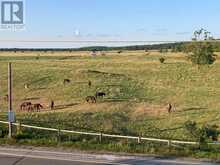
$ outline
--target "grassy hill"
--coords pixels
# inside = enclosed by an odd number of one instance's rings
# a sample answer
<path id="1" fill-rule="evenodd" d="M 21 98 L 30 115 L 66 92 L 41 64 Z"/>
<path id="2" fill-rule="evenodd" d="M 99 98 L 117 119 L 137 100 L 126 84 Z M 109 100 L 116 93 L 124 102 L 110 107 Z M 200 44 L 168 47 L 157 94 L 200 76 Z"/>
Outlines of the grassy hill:
<path id="1" fill-rule="evenodd" d="M 220 64 L 218 59 L 213 66 L 204 66 L 199 69 L 188 61 L 186 55 L 181 53 L 166 53 L 138 51 L 124 51 L 120 55 L 115 51 L 106 52 L 106 56 L 91 57 L 88 52 L 49 52 L 45 53 L 41 52 L 34 52 L 14 53 L 2 52 L 0 55 L 0 82 L 1 90 L 0 94 L 1 98 L 7 94 L 7 63 L 12 61 L 13 69 L 13 107 L 17 114 L 17 119 L 25 123 L 68 129 L 81 130 L 101 131 L 109 133 L 114 133 L 126 135 L 141 135 L 145 136 L 187 140 L 193 140 L 182 126 L 187 120 L 192 120 L 202 124 L 208 123 L 220 125 L 220 113 L 219 111 L 220 101 Z M 19 105 L 26 100 L 30 100 L 34 103 L 40 103 L 44 105 L 45 109 L 39 113 L 35 113 L 19 112 Z M 84 101 L 86 96 L 94 95 L 96 91 L 103 91 L 108 95 L 103 99 L 99 99 L 97 104 L 89 104 Z M 5 119 L 5 112 L 7 109 L 7 104 L 3 99 L 0 100 L 1 118 Z M 176 110 L 173 114 L 168 114 L 166 108 L 168 103 L 174 104 Z M 49 107 L 50 99 L 55 101 L 56 110 L 50 112 Z M 70 79 L 72 83 L 64 85 L 63 79 Z M 159 62 L 160 57 L 166 58 L 165 65 Z M 24 89 L 24 84 L 29 84 L 29 89 Z M 92 81 L 92 86 L 88 87 L 88 81 Z"/>
<path id="2" fill-rule="evenodd" d="M 12 61 L 13 71 L 13 108 L 16 113 L 16 119 L 22 123 L 64 129 L 88 131 L 140 136 L 185 140 L 194 140 L 184 127 L 184 123 L 189 120 L 196 121 L 199 125 L 208 124 L 215 124 L 220 126 L 219 100 L 220 84 L 220 64 L 218 56 L 216 63 L 210 66 L 197 67 L 192 65 L 187 59 L 186 54 L 180 53 L 161 53 L 154 51 L 145 52 L 141 50 L 139 51 L 124 51 L 119 55 L 117 51 L 111 51 L 105 52 L 105 56 L 99 55 L 93 58 L 89 52 L 16 52 L 0 52 L 0 111 L 1 109 L 0 118 L 6 120 L 7 103 L 3 98 L 7 93 L 7 63 Z M 115 151 L 156 153 L 162 147 L 149 148 L 152 144 L 137 146 L 133 144 L 129 144 L 125 141 L 117 141 L 113 143 L 109 142 L 102 145 L 95 143 L 93 147 L 89 146 L 94 143 L 94 139 L 77 136 L 72 136 L 67 138 L 68 143 L 73 142 L 74 146 L 85 149 L 108 149 Z M 31 144 L 40 144 L 32 140 L 38 138 L 45 139 L 42 144 L 51 144 L 53 140 L 57 135 L 46 132 L 32 131 L 28 128 L 25 135 L 20 136 L 31 139 Z M 30 101 L 33 103 L 41 103 L 44 107 L 44 111 L 31 113 L 19 111 L 19 105 L 25 101 Z M 101 91 L 107 94 L 103 99 L 99 98 L 96 104 L 90 104 L 85 102 L 85 97 L 94 95 L 96 91 Z M 168 102 L 175 106 L 175 112 L 168 114 L 167 109 Z M 55 110 L 50 111 L 49 106 L 51 100 L 55 101 Z M 71 83 L 64 85 L 63 83 L 63 79 L 70 79 Z M 161 64 L 159 60 L 160 56 L 165 58 L 165 63 Z M 214 157 L 220 156 L 217 148 Z M 195 149 L 187 150 L 195 154 Z M 28 84 L 29 88 L 25 90 L 24 85 Z M 90 80 L 92 82 L 92 86 L 87 85 Z M 205 154 L 196 152 L 204 157 Z M 18 142 L 26 141 L 22 139 Z M 165 153 L 169 152 L 165 149 Z M 206 150 L 203 152 L 210 152 Z"/>

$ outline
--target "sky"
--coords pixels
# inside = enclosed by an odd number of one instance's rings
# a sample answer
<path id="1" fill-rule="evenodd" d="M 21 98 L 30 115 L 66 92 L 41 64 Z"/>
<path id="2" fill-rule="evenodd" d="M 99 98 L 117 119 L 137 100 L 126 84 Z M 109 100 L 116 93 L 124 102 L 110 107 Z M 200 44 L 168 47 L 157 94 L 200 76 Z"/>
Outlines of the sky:
<path id="1" fill-rule="evenodd" d="M 194 31 L 201 28 L 204 28 L 213 33 L 213 37 L 220 38 L 220 0 L 25 0 L 25 29 L 20 31 L 2 30 L 0 28 L 0 47 L 35 47 L 56 47 L 54 48 L 91 46 L 93 45 L 112 46 L 133 44 L 137 44 L 141 41 L 146 41 L 139 44 L 153 43 L 149 41 L 177 41 L 190 40 Z M 123 43 L 119 41 L 136 41 L 136 42 Z M 75 42 L 78 41 L 97 41 L 96 43 L 92 42 Z M 65 41 L 76 41 L 74 42 L 63 42 Z M 25 40 L 30 42 L 20 42 Z M 117 41 L 119 42 L 115 43 L 112 41 Z M 104 42 L 106 41 L 111 41 L 113 42 Z"/>

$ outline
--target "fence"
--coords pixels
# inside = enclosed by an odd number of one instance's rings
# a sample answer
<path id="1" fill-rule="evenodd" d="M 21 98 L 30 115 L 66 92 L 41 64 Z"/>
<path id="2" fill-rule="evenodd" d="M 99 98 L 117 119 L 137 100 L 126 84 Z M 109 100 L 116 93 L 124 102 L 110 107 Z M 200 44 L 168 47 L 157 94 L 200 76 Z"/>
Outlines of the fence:
<path id="1" fill-rule="evenodd" d="M 141 141 L 147 141 L 158 142 L 167 143 L 168 146 L 170 146 L 173 144 L 177 144 L 194 145 L 199 145 L 199 142 L 182 141 L 176 140 L 171 140 L 155 138 L 139 137 L 135 136 L 131 136 L 115 135 L 108 134 L 102 133 L 83 132 L 79 131 L 73 131 L 60 129 L 50 128 L 42 127 L 27 125 L 19 123 L 13 123 L 14 126 L 17 126 L 21 128 L 21 127 L 28 128 L 36 129 L 40 130 L 44 130 L 56 132 L 60 135 L 60 133 L 78 134 L 83 135 L 98 136 L 100 140 L 101 141 L 103 137 L 115 138 L 128 139 L 132 139 L 137 140 L 138 143 L 141 143 Z M 220 142 L 212 142 L 214 143 L 209 143 L 207 144 L 214 145 L 219 145 L 220 143 Z M 0 123 L 5 124 L 10 124 L 6 121 L 0 121 Z"/>

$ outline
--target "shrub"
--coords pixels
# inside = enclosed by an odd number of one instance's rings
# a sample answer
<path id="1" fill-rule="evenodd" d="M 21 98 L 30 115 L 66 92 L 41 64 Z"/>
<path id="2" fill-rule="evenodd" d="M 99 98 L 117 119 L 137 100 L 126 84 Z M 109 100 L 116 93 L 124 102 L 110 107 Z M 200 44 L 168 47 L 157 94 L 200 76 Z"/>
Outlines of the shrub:
<path id="1" fill-rule="evenodd" d="M 207 137 L 211 139 L 213 141 L 217 141 L 218 139 L 219 134 L 218 127 L 217 125 L 204 125 L 202 128 L 202 130 L 206 133 Z"/>
<path id="2" fill-rule="evenodd" d="M 193 64 L 201 65 L 205 65 L 205 64 L 209 65 L 214 63 L 216 59 L 215 58 L 214 51 L 212 46 L 211 43 L 207 42 L 194 42 L 196 43 L 192 43 L 188 48 L 189 50 L 187 51 L 192 53 L 189 56 L 190 59 Z"/>
<path id="3" fill-rule="evenodd" d="M 197 123 L 193 121 L 186 121 L 184 125 L 187 131 L 190 133 L 191 137 L 195 139 L 199 142 L 203 144 L 207 142 L 210 139 L 214 141 L 217 141 L 218 140 L 219 132 L 217 129 L 218 129 L 218 126 L 214 125 L 203 125 L 201 128 L 197 126 Z"/>
<path id="4" fill-rule="evenodd" d="M 162 58 L 159 58 L 160 63 L 162 63 L 162 65 L 165 61 L 165 58 L 161 57 Z"/>

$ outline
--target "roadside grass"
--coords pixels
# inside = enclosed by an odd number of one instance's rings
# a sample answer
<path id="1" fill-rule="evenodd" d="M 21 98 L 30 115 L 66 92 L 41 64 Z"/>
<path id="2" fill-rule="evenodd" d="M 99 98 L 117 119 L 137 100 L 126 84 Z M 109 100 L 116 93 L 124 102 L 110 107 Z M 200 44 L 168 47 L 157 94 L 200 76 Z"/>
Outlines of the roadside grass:
<path id="1" fill-rule="evenodd" d="M 83 136 L 69 135 L 63 134 L 59 137 L 55 134 L 47 134 L 46 132 L 42 132 L 27 130 L 28 131 L 17 135 L 12 139 L 4 138 L 0 138 L 0 145 L 7 145 L 26 146 L 43 147 L 41 146 L 48 147 L 57 147 L 70 150 L 75 150 L 73 151 L 80 150 L 94 153 L 102 153 L 111 152 L 125 154 L 138 154 L 145 155 L 143 154 L 152 155 L 160 155 L 160 157 L 191 157 L 199 159 L 204 158 L 217 162 L 219 162 L 220 160 L 219 146 L 187 146 L 183 145 L 175 146 L 167 146 L 166 144 L 151 142 L 143 142 L 139 143 L 131 140 L 103 139 L 101 143 L 98 138 L 94 138 L 87 136 Z"/>

